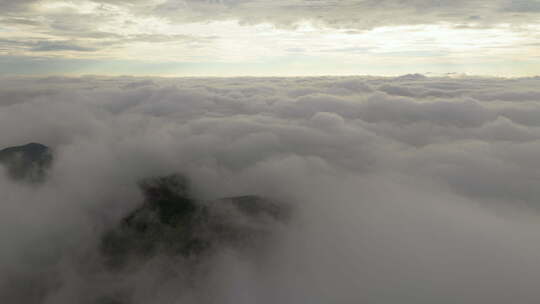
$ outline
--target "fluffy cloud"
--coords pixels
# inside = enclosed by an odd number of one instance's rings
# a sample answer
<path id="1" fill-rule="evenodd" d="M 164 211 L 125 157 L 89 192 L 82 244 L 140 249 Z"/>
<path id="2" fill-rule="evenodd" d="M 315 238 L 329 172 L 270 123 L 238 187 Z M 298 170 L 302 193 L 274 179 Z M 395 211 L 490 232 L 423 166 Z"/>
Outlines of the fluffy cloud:
<path id="1" fill-rule="evenodd" d="M 168 303 L 179 301 L 190 303 L 325 303 L 348 302 L 387 303 L 537 303 L 540 296 L 536 283 L 540 279 L 538 221 L 540 126 L 537 119 L 540 112 L 540 79 L 432 78 L 411 75 L 397 78 L 353 77 L 284 78 L 163 78 L 100 77 L 0 78 L 0 148 L 34 141 L 46 144 L 55 150 L 55 163 L 45 184 L 36 187 L 13 182 L 0 174 L 0 295 L 11 302 L 40 303 L 91 303 L 98 293 L 128 292 L 133 303 Z M 142 201 L 136 182 L 145 177 L 174 173 L 181 172 L 191 179 L 197 196 L 202 200 L 246 194 L 258 194 L 289 202 L 297 211 L 288 227 L 281 227 L 279 235 L 263 255 L 251 256 L 227 248 L 205 263 L 199 271 L 190 274 L 185 260 L 158 257 L 120 275 L 101 269 L 96 249 L 99 235 Z"/>

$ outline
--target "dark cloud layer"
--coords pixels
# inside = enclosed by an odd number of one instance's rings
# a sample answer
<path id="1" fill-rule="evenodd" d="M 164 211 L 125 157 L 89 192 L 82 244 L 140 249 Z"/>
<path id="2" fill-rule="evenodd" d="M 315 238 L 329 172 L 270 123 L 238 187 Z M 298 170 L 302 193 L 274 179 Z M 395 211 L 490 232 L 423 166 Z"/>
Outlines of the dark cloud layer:
<path id="1" fill-rule="evenodd" d="M 43 186 L 30 186 L 13 182 L 1 174 L 0 184 L 0 297 L 11 303 L 86 303 L 98 292 L 119 290 L 130 293 L 135 303 L 536 303 L 540 300 L 538 255 L 540 244 L 538 213 L 540 148 L 540 79 L 434 78 L 411 75 L 396 78 L 354 77 L 285 78 L 166 78 L 98 77 L 0 78 L 0 148 L 34 141 L 49 145 L 55 152 L 55 162 Z M 246 194 L 274 197 L 292 204 L 298 212 L 263 256 L 252 256 L 228 249 L 207 261 L 200 272 L 187 273 L 184 260 L 156 257 L 120 279 L 99 268 L 95 251 L 98 236 L 142 201 L 135 183 L 142 178 L 182 171 L 192 181 L 197 197 L 203 200 Z M 17 294 L 23 284 L 32 286 L 36 294 Z"/>
<path id="2" fill-rule="evenodd" d="M 35 52 L 39 52 L 60 51 L 80 51 L 84 52 L 93 51 L 97 49 L 86 47 L 80 46 L 69 42 L 61 41 L 39 41 L 31 50 Z"/>

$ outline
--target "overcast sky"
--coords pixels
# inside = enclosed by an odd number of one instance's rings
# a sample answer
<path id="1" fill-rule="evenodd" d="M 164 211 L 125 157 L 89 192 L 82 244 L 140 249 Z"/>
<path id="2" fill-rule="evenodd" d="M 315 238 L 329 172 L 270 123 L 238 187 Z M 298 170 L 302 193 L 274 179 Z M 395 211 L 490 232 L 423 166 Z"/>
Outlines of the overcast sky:
<path id="1" fill-rule="evenodd" d="M 535 0 L 311 0 L 42 0 L 0 0 L 0 74 L 123 74 L 201 76 L 264 75 L 348 75 L 352 74 L 395 75 L 415 72 L 436 75 L 448 73 L 501 76 L 528 76 L 540 74 L 540 1 Z"/>

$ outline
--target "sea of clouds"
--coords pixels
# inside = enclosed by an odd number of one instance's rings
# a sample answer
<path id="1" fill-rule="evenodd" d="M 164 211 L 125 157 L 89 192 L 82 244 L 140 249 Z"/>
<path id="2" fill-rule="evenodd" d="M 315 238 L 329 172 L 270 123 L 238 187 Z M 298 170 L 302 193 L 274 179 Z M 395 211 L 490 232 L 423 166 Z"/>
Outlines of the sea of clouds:
<path id="1" fill-rule="evenodd" d="M 0 297 L 4 303 L 95 303 L 98 294 L 122 292 L 134 303 L 415 303 L 539 303 L 540 290 L 540 78 L 512 79 L 407 75 L 395 78 L 365 77 L 265 78 L 173 78 L 94 77 L 0 78 L 0 148 L 37 141 L 54 149 L 55 161 L 44 184 L 38 186 L 15 182 L 0 174 Z M 253 256 L 225 248 L 194 273 L 181 259 L 157 257 L 121 274 L 110 274 L 98 261 L 96 250 L 100 235 L 142 202 L 136 182 L 145 177 L 177 173 L 185 174 L 192 182 L 194 194 L 202 200 L 246 194 L 269 196 L 294 206 L 295 214 L 261 255 Z"/>

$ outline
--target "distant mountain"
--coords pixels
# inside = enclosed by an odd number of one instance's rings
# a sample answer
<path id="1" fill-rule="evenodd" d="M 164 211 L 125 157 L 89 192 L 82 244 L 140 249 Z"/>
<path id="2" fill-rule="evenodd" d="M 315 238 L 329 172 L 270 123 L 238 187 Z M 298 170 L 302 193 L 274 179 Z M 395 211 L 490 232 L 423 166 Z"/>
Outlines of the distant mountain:
<path id="1" fill-rule="evenodd" d="M 399 76 L 394 78 L 395 80 L 402 81 L 418 81 L 427 79 L 427 77 L 425 75 L 417 73 L 413 74 L 408 74 Z"/>
<path id="2" fill-rule="evenodd" d="M 15 180 L 21 180 L 31 182 L 40 182 L 44 180 L 47 169 L 51 166 L 53 158 L 52 153 L 50 148 L 44 145 L 37 143 L 30 143 L 25 145 L 10 147 L 0 150 L 0 164 L 5 167 L 9 176 Z"/>
<path id="3" fill-rule="evenodd" d="M 198 201 L 190 195 L 187 179 L 178 174 L 144 180 L 139 184 L 145 199 L 142 206 L 127 215 L 118 225 L 103 236 L 101 249 L 108 265 L 114 269 L 120 269 L 130 261 L 152 256 L 158 253 L 195 259 L 201 258 L 218 248 L 227 246 L 243 249 L 251 249 L 263 244 L 265 237 L 271 235 L 273 224 L 286 221 L 289 215 L 288 209 L 283 205 L 258 196 L 247 196 L 231 197 L 208 202 Z"/>

